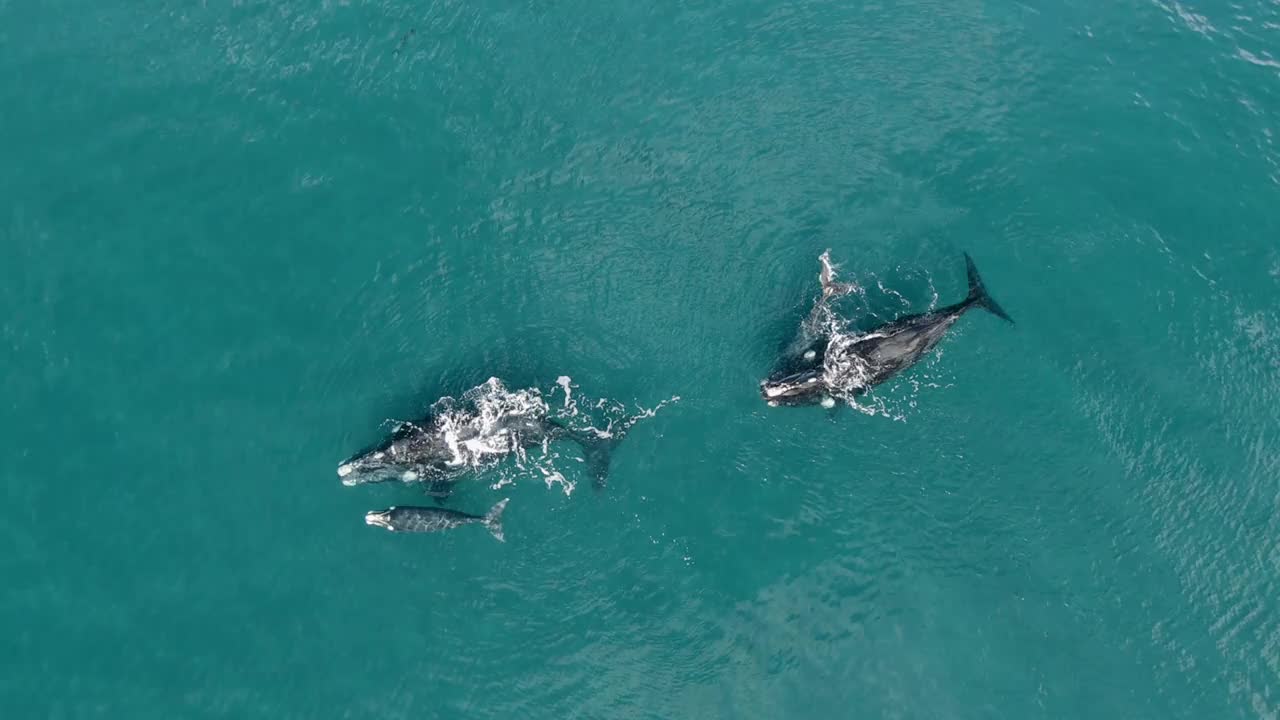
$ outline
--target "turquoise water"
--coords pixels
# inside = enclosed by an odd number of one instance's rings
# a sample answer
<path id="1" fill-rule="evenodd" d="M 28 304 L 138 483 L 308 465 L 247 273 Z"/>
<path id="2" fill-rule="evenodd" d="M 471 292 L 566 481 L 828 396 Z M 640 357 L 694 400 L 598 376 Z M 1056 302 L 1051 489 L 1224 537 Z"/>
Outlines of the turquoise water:
<path id="1" fill-rule="evenodd" d="M 616 2 L 0 2 L 0 295 L 4 350 L 0 535 L 0 707 L 5 718 L 960 718 L 1275 719 L 1280 712 L 1280 182 L 1280 7 L 1272 1 L 1083 3 Z M 379 437 L 379 425 L 495 375 L 520 388 L 571 376 L 583 394 L 647 406 L 680 395 L 619 446 L 607 490 L 549 488 L 537 474 L 499 491 L 475 480 L 450 502 L 474 513 L 509 495 L 504 545 L 475 526 L 433 536 L 393 536 L 362 524 L 364 511 L 420 498 L 409 486 L 343 488 L 333 470 L 344 456 Z M 931 360 L 876 391 L 872 413 L 764 407 L 756 388 L 817 291 L 817 256 L 825 247 L 869 293 L 866 312 L 887 316 L 961 298 L 967 249 L 1016 327 L 979 312 L 963 318 Z"/>

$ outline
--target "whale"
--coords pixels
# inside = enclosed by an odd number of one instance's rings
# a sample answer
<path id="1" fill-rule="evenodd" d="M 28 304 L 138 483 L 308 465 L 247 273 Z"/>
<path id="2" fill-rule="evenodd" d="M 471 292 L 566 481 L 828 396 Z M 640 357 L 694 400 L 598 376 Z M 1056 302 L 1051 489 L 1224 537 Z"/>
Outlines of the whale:
<path id="1" fill-rule="evenodd" d="M 798 353 L 794 353 L 760 384 L 761 397 L 771 406 L 822 405 L 833 408 L 837 396 L 851 397 L 864 393 L 914 365 L 935 348 L 954 324 L 971 309 L 982 309 L 1012 324 L 1013 320 L 987 291 L 974 262 L 968 253 L 964 253 L 969 292 L 961 301 L 928 312 L 902 316 L 863 333 L 847 333 L 834 330 L 840 324 L 832 321 L 831 299 L 850 293 L 854 285 L 835 285 L 828 253 L 821 257 L 823 293 L 800 332 Z"/>
<path id="2" fill-rule="evenodd" d="M 483 524 L 498 541 L 505 542 L 502 520 L 502 514 L 509 500 L 503 499 L 497 503 L 483 516 L 445 508 L 412 506 L 394 506 L 385 510 L 367 512 L 365 518 L 366 525 L 380 527 L 392 532 L 413 533 L 440 532 L 471 524 Z"/>
<path id="3" fill-rule="evenodd" d="M 387 438 L 343 460 L 337 467 L 337 474 L 344 485 L 351 486 L 390 481 L 426 483 L 437 497 L 448 495 L 447 487 L 467 473 L 528 449 L 563 440 L 573 442 L 580 447 L 587 471 L 598 488 L 607 482 L 612 451 L 625 433 L 626 427 L 603 434 L 572 429 L 548 416 L 546 406 L 537 395 L 529 391 L 508 392 L 495 377 L 475 390 L 483 405 L 453 402 L 450 397 L 433 405 L 433 412 L 414 422 L 399 422 Z"/>

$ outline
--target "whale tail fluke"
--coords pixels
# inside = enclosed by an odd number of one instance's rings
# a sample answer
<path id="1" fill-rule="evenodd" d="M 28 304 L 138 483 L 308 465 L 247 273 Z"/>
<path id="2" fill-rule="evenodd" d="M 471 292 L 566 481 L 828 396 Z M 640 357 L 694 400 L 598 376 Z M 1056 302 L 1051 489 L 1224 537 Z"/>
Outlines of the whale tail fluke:
<path id="1" fill-rule="evenodd" d="M 562 423 L 551 421 L 564 435 L 580 446 L 588 474 L 592 477 L 593 483 L 597 490 L 605 488 L 609 475 L 612 453 L 637 423 L 644 419 L 653 417 L 663 406 L 680 401 L 679 395 L 660 402 L 652 408 L 636 408 L 639 412 L 620 420 L 611 420 L 604 431 L 593 427 L 582 430 L 573 429 Z"/>
<path id="2" fill-rule="evenodd" d="M 613 449 L 622 439 L 629 426 L 604 434 L 591 431 L 577 430 L 551 419 L 550 423 L 581 448 L 586 469 L 597 489 L 602 489 L 607 482 Z"/>
<path id="3" fill-rule="evenodd" d="M 584 461 L 588 472 L 592 478 L 594 486 L 598 489 L 604 488 L 607 483 L 610 467 L 613 448 L 621 441 L 621 436 L 598 437 L 578 435 L 576 439 L 582 448 Z"/>
<path id="4" fill-rule="evenodd" d="M 483 522 L 485 526 L 498 541 L 505 542 L 502 520 L 502 514 L 509 501 L 509 498 L 504 498 L 495 504 L 484 517 Z"/>
<path id="5" fill-rule="evenodd" d="M 969 255 L 965 252 L 964 256 L 966 261 L 969 289 L 969 293 L 965 304 L 980 307 L 1012 324 L 1013 320 L 987 292 L 975 264 Z"/>

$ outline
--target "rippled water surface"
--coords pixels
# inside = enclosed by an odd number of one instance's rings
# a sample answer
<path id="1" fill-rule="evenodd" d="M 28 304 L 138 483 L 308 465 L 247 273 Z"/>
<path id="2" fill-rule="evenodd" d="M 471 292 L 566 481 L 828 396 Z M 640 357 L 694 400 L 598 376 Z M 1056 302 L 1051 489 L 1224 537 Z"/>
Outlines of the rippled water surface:
<path id="1" fill-rule="evenodd" d="M 7 718 L 1150 718 L 1275 720 L 1280 709 L 1280 10 L 1274 0 L 1030 4 L 747 0 L 680 3 L 296 0 L 0 2 L 0 398 L 0 544 L 0 714 Z M 610 399 L 632 414 L 679 395 L 617 446 L 607 488 L 549 483 L 536 469 L 497 491 L 492 474 L 459 486 L 449 506 L 478 513 L 507 496 L 505 545 L 475 526 L 433 536 L 397 536 L 363 525 L 365 510 L 428 501 L 410 484 L 343 487 L 334 468 L 399 420 L 490 378 L 552 394 L 564 375 L 582 397 Z M 825 248 L 867 292 L 850 308 L 861 327 L 962 299 L 968 250 L 1015 327 L 979 311 L 963 317 L 931 358 L 875 391 L 862 409 L 767 408 L 758 388 L 817 294 L 818 256 Z"/>

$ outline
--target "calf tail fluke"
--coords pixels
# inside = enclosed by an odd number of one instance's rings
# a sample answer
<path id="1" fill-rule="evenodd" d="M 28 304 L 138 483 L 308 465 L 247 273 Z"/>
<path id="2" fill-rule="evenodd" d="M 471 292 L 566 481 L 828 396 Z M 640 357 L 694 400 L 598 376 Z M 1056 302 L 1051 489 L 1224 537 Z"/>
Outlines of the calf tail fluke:
<path id="1" fill-rule="evenodd" d="M 971 305 L 976 305 L 1011 323 L 1015 322 L 987 292 L 976 267 L 971 257 L 965 252 L 969 289 L 969 293 L 966 302 Z"/>
<path id="2" fill-rule="evenodd" d="M 483 520 L 484 525 L 493 535 L 499 542 L 505 542 L 502 520 L 502 514 L 509 501 L 509 498 L 504 498 L 498 502 L 488 511 Z"/>

